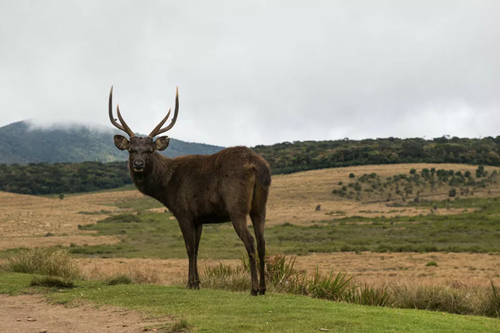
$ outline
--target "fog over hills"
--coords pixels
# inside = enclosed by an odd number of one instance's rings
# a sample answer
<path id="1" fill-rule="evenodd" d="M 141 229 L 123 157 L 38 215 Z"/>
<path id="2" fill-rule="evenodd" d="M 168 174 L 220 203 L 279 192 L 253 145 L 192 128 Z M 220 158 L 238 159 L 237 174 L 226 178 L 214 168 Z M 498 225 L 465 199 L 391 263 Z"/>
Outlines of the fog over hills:
<path id="1" fill-rule="evenodd" d="M 0 128 L 0 135 L 2 139 L 2 145 L 0 145 L 0 164 L 11 164 L 15 163 L 22 164 L 46 162 L 47 163 L 95 161 L 106 162 L 125 160 L 128 156 L 126 152 L 118 150 L 113 143 L 113 135 L 119 133 L 111 128 L 100 125 L 91 126 L 75 124 L 67 124 L 61 123 L 53 125 L 41 125 L 28 120 L 13 123 Z M 169 147 L 162 154 L 172 157 L 191 154 L 210 154 L 219 151 L 224 147 L 205 144 L 187 142 L 171 138 Z"/>

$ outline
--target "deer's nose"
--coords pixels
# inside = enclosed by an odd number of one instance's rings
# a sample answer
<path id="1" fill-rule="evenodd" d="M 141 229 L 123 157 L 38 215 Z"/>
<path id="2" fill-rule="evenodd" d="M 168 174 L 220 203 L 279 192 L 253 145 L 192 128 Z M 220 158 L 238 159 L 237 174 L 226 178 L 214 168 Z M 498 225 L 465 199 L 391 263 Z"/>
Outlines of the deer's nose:
<path id="1" fill-rule="evenodd" d="M 139 169 L 144 168 L 144 166 L 145 164 L 143 160 L 135 160 L 133 164 L 135 166 L 133 167 Z"/>

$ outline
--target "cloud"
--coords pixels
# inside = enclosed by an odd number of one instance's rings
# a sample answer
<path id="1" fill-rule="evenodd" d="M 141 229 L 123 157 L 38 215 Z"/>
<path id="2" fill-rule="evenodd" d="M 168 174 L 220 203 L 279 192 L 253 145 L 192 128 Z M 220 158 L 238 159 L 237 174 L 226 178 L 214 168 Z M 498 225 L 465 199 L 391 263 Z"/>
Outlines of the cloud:
<path id="1" fill-rule="evenodd" d="M 496 1 L 309 1 L 256 1 L 247 3 L 231 1 L 196 2 L 192 1 L 89 1 L 81 2 L 55 1 L 33 2 L 21 1 L 0 3 L 0 125 L 28 118 L 64 120 L 110 126 L 107 111 L 109 88 L 114 85 L 114 104 L 118 103 L 127 122 L 135 132 L 149 133 L 174 104 L 175 86 L 179 85 L 180 109 L 178 122 L 169 135 L 184 140 L 229 146 L 267 144 L 285 141 L 380 137 L 434 137 L 446 134 L 460 136 L 496 136 L 500 101 L 498 90 L 500 83 L 500 22 L 496 19 L 500 4 Z"/>

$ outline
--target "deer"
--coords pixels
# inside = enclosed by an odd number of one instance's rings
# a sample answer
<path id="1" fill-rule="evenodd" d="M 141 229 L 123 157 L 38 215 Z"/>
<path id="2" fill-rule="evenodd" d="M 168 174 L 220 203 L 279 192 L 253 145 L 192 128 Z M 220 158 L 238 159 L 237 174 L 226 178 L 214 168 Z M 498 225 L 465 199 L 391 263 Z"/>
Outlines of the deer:
<path id="1" fill-rule="evenodd" d="M 266 291 L 265 270 L 265 243 L 264 232 L 267 200 L 271 183 L 271 171 L 268 163 L 261 156 L 244 146 L 230 147 L 210 155 L 189 155 L 170 158 L 158 153 L 169 147 L 170 137 L 159 135 L 172 129 L 177 121 L 179 106 L 178 86 L 176 91 L 174 115 L 168 126 L 162 127 L 170 116 L 171 109 L 147 137 L 136 136 L 124 120 L 117 105 L 117 119 L 113 117 L 112 107 L 113 85 L 109 95 L 109 119 L 114 126 L 128 135 L 129 139 L 121 135 L 114 135 L 114 144 L 118 149 L 128 151 L 128 168 L 131 179 L 140 192 L 161 202 L 175 217 L 182 233 L 189 261 L 187 289 L 200 289 L 200 283 L 197 264 L 198 250 L 204 224 L 231 222 L 235 231 L 243 243 L 248 254 L 251 279 L 251 296 L 264 295 Z M 254 240 L 246 222 L 248 214 L 253 225 L 259 259 L 260 279 L 258 284 Z"/>

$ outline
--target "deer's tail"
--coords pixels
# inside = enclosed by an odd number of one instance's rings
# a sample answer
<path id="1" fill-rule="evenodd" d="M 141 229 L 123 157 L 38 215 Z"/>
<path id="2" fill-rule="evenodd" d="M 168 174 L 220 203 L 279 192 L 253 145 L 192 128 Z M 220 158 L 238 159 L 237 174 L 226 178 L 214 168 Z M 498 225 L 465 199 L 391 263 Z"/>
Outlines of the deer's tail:
<path id="1" fill-rule="evenodd" d="M 256 178 L 253 195 L 251 209 L 252 212 L 258 214 L 265 214 L 265 209 L 269 192 L 269 188 L 271 184 L 271 171 L 269 166 L 265 160 L 261 159 L 254 166 L 256 174 Z"/>

